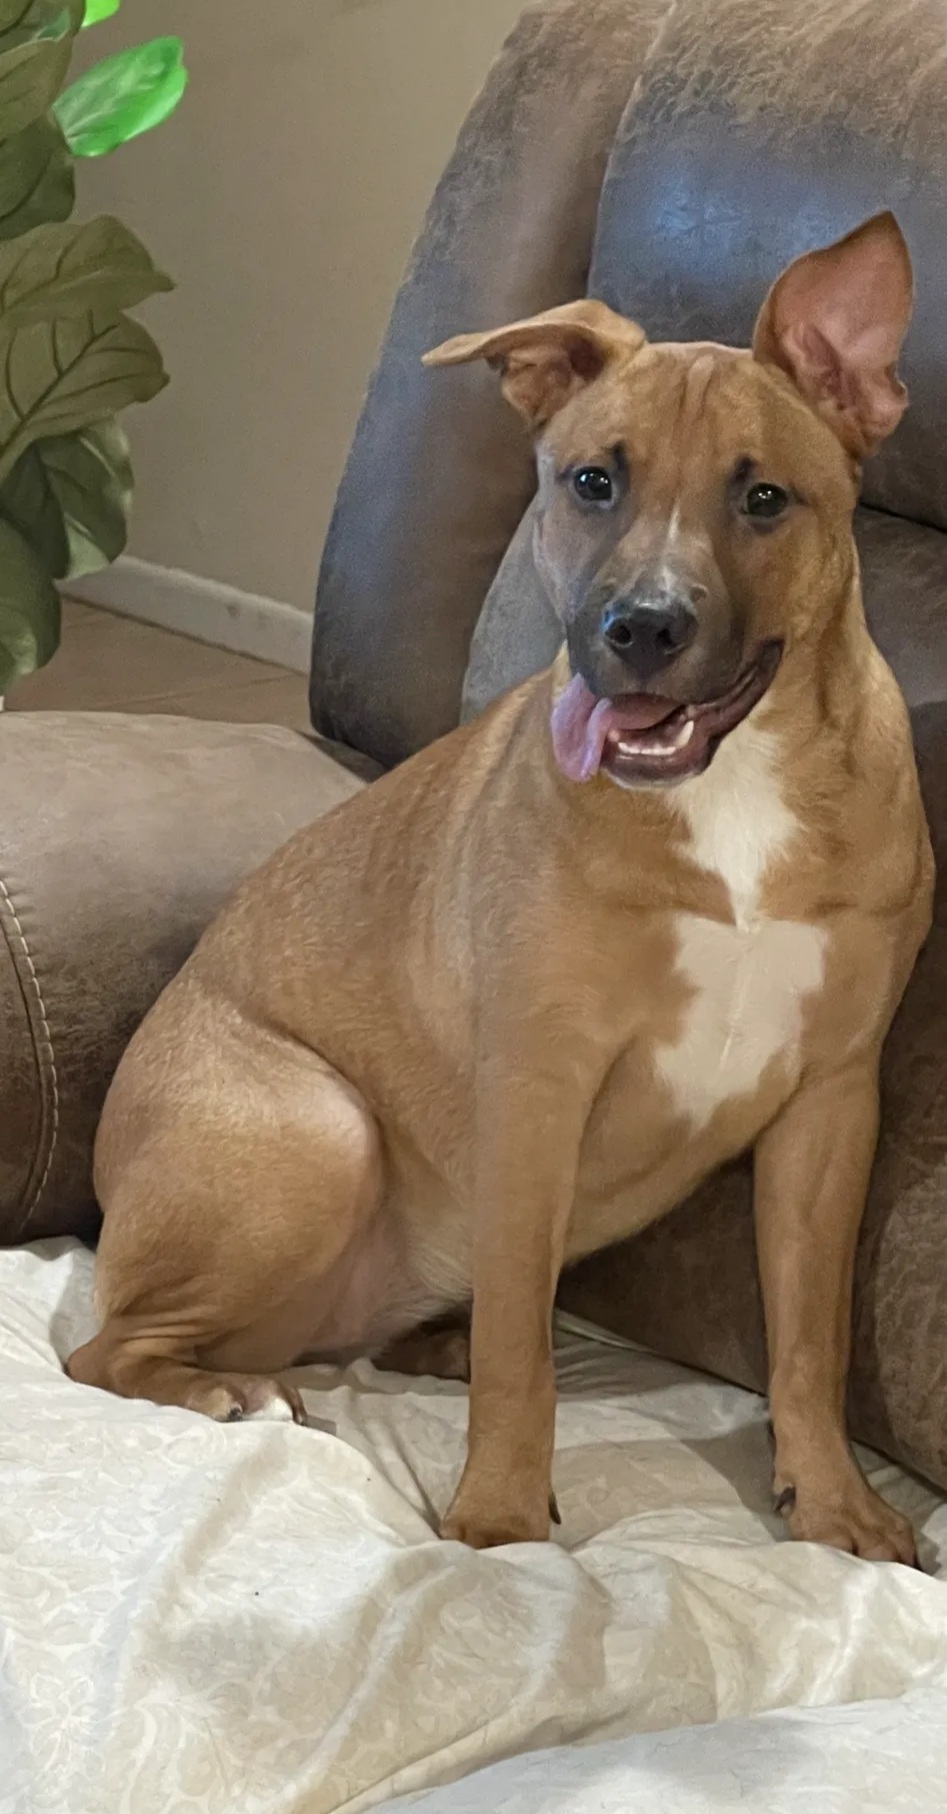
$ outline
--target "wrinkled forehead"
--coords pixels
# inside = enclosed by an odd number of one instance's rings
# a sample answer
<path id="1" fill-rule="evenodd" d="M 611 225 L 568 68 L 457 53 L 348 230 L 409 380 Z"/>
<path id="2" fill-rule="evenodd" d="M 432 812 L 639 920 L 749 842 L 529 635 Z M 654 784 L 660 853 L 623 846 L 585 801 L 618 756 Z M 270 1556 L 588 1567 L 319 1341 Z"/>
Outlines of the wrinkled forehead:
<path id="1" fill-rule="evenodd" d="M 539 459 L 560 469 L 621 449 L 634 467 L 648 471 L 682 472 L 689 467 L 718 474 L 746 459 L 784 473 L 807 468 L 840 474 L 845 464 L 834 438 L 785 378 L 761 366 L 749 352 L 708 343 L 647 343 L 636 356 L 610 369 L 578 395 L 553 420 L 543 438 Z"/>

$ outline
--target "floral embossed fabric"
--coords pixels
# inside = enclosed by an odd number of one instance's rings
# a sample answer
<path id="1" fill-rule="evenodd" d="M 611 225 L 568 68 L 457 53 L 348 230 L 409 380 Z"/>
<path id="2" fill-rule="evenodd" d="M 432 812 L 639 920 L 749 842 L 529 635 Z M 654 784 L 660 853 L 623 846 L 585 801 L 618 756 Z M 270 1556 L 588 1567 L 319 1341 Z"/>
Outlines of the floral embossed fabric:
<path id="1" fill-rule="evenodd" d="M 769 1508 L 766 1407 L 754 1397 L 638 1352 L 562 1333 L 556 1486 L 564 1523 L 553 1543 L 478 1555 L 434 1538 L 431 1519 L 446 1504 L 463 1455 L 467 1404 L 463 1387 L 379 1374 L 369 1365 L 299 1371 L 313 1428 L 261 1423 L 220 1428 L 188 1413 L 118 1400 L 69 1383 L 59 1361 L 91 1331 L 91 1255 L 69 1241 L 0 1254 L 0 1811 L 35 1814 L 346 1814 L 395 1802 L 413 1814 L 664 1814 L 668 1807 L 796 1814 L 804 1793 L 821 1814 L 856 1808 L 911 1812 L 943 1807 L 942 1737 L 947 1713 L 947 1509 L 933 1494 L 889 1465 L 870 1461 L 874 1482 L 918 1520 L 927 1575 L 789 1544 Z"/>

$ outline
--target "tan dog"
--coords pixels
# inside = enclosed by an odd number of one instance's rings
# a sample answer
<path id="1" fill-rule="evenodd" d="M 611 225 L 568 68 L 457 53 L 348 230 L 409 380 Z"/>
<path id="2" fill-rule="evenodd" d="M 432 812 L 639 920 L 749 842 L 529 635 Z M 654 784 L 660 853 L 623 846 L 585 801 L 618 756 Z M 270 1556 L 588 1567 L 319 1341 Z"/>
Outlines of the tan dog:
<path id="1" fill-rule="evenodd" d="M 472 1297 L 472 1385 L 467 1469 L 442 1530 L 477 1546 L 548 1537 L 555 1406 L 550 1317 L 561 1266 L 660 1217 L 724 1160 L 755 1144 L 757 1225 L 770 1348 L 776 1498 L 794 1533 L 878 1558 L 914 1559 L 910 1528 L 866 1487 L 847 1445 L 843 1421 L 853 1257 L 877 1133 L 879 1050 L 930 922 L 932 867 L 904 703 L 865 626 L 851 526 L 860 460 L 897 424 L 906 400 L 893 369 L 911 310 L 911 266 L 895 221 L 887 214 L 786 271 L 761 310 L 753 354 L 712 345 L 648 345 L 640 328 L 589 301 L 439 349 L 434 364 L 488 358 L 539 440 L 538 561 L 565 628 L 566 647 L 555 667 L 298 836 L 242 887 L 135 1036 L 115 1078 L 98 1137 L 97 1185 L 105 1216 L 96 1282 L 103 1332 L 70 1361 L 74 1379 L 227 1418 L 263 1413 L 303 1416 L 297 1395 L 268 1376 L 310 1353 L 376 1352 Z M 424 1337 L 413 1364 L 431 1364 L 433 1337 Z"/>

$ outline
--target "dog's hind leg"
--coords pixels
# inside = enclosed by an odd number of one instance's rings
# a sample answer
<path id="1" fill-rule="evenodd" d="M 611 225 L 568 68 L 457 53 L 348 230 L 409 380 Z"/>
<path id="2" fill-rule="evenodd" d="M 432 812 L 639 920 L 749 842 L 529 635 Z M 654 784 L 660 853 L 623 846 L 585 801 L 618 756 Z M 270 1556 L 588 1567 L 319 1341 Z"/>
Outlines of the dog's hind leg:
<path id="1" fill-rule="evenodd" d="M 209 1371 L 200 1367 L 193 1345 L 183 1340 L 179 1331 L 163 1327 L 159 1317 L 134 1316 L 109 1320 L 100 1335 L 70 1357 L 66 1371 L 75 1382 L 105 1389 L 124 1397 L 183 1407 L 224 1423 L 259 1418 L 306 1423 L 306 1415 L 299 1393 L 290 1385 L 262 1375 Z"/>
<path id="2" fill-rule="evenodd" d="M 299 1394 L 269 1376 L 295 1362 L 317 1335 L 319 1286 L 376 1213 L 381 1190 L 381 1154 L 376 1125 L 362 1098 L 327 1065 L 271 1053 L 265 1079 L 240 1069 L 231 1051 L 212 1089 L 190 1086 L 143 1113 L 137 1091 L 150 1080 L 139 1073 L 131 1103 L 120 1086 L 103 1119 L 100 1191 L 105 1218 L 97 1262 L 96 1298 L 103 1325 L 100 1334 L 71 1357 L 66 1368 L 72 1379 L 128 1397 L 181 1406 L 223 1421 L 269 1415 L 305 1421 Z"/>

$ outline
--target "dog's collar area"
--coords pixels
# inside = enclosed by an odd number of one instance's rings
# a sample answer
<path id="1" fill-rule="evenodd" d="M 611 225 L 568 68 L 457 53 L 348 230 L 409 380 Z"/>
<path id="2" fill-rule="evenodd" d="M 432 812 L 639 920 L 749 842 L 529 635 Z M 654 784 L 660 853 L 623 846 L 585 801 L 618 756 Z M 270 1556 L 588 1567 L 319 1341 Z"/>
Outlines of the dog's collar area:
<path id="1" fill-rule="evenodd" d="M 587 781 L 600 771 L 625 786 L 673 785 L 703 773 L 723 739 L 749 715 L 771 686 L 782 659 L 783 643 L 774 640 L 764 643 L 756 657 L 727 692 L 712 701 L 684 704 L 650 694 L 596 700 L 580 676 L 575 676 L 557 700 L 552 713 L 553 746 L 559 767 L 571 780 Z"/>

